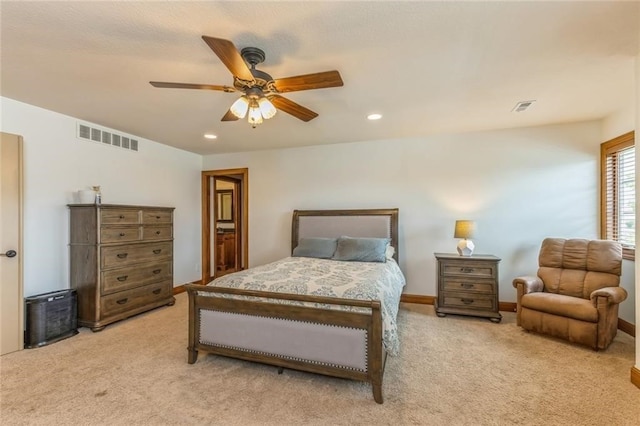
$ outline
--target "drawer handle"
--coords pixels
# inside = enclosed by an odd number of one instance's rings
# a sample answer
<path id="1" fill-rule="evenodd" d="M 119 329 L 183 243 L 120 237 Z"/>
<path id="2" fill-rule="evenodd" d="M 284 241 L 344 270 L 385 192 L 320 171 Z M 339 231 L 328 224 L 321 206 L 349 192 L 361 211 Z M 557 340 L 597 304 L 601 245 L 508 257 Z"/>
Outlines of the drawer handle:
<path id="1" fill-rule="evenodd" d="M 119 253 L 121 254 L 117 254 L 117 257 L 121 259 L 125 259 L 128 255 L 128 253 Z"/>
<path id="2" fill-rule="evenodd" d="M 159 295 L 161 293 L 161 289 L 159 288 L 154 290 L 153 289 L 152 293 L 157 295 L 158 293 Z"/>
<path id="3" fill-rule="evenodd" d="M 156 216 L 156 219 L 160 219 L 162 217 L 160 216 Z"/>
<path id="4" fill-rule="evenodd" d="M 155 274 L 158 274 L 163 270 L 159 269 L 155 269 L 157 270 L 153 270 L 154 275 Z"/>
<path id="5" fill-rule="evenodd" d="M 161 230 L 160 232 L 159 230 L 155 232 L 157 234 L 155 235 L 160 235 L 161 234 Z"/>
<path id="6" fill-rule="evenodd" d="M 474 299 L 470 299 L 462 298 L 460 300 L 465 304 L 467 305 L 473 303 L 474 301 Z"/>
<path id="7" fill-rule="evenodd" d="M 123 219 L 126 217 L 124 215 L 120 215 L 119 218 L 119 219 Z"/>
<path id="8" fill-rule="evenodd" d="M 462 268 L 460 268 L 460 272 L 465 273 L 472 273 L 474 270 L 474 268 L 464 267 Z"/>
<path id="9" fill-rule="evenodd" d="M 152 251 L 154 252 L 152 253 L 156 254 L 160 254 L 162 250 L 160 249 L 156 249 Z"/>
<path id="10" fill-rule="evenodd" d="M 117 304 L 123 305 L 123 304 L 127 303 L 128 299 L 129 298 L 125 298 L 123 299 L 117 300 Z"/>
<path id="11" fill-rule="evenodd" d="M 121 237 L 123 237 L 127 234 L 122 232 L 118 235 Z"/>
<path id="12" fill-rule="evenodd" d="M 127 280 L 128 276 L 129 275 L 123 275 L 125 276 L 121 276 L 117 277 L 117 280 L 121 282 L 123 282 Z"/>
<path id="13" fill-rule="evenodd" d="M 470 283 L 460 283 L 460 285 L 466 289 L 469 289 L 474 287 L 474 284 Z"/>

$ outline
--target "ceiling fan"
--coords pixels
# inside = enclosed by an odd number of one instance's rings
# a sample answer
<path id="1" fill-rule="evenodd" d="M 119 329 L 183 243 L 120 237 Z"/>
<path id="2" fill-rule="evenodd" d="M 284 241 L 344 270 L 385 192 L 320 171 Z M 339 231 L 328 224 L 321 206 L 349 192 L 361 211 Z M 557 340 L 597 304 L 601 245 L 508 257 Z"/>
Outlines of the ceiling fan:
<path id="1" fill-rule="evenodd" d="M 281 110 L 303 121 L 307 122 L 317 117 L 317 113 L 280 95 L 279 93 L 344 86 L 340 74 L 336 70 L 277 79 L 273 79 L 269 74 L 254 67 L 265 60 L 265 52 L 255 47 L 245 47 L 239 52 L 231 41 L 202 35 L 203 39 L 229 70 L 233 76 L 233 86 L 150 81 L 150 85 L 160 88 L 171 88 L 198 89 L 231 92 L 242 92 L 241 97 L 233 103 L 221 121 L 235 121 L 248 115 L 248 121 L 253 127 L 274 116 L 277 109 Z"/>

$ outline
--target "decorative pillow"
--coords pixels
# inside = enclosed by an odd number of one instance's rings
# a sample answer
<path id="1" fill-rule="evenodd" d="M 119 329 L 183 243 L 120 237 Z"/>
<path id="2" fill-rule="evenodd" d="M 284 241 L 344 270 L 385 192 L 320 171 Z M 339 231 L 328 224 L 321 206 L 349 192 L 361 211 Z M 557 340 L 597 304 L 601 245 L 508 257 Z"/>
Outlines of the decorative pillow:
<path id="1" fill-rule="evenodd" d="M 386 259 L 388 260 L 393 259 L 393 257 L 395 253 L 395 249 L 389 242 L 386 247 L 385 254 Z"/>
<path id="2" fill-rule="evenodd" d="M 386 248 L 389 242 L 389 238 L 355 238 L 343 236 L 338 239 L 336 251 L 333 256 L 333 260 L 372 262 L 386 262 Z"/>
<path id="3" fill-rule="evenodd" d="M 301 238 L 293 251 L 293 257 L 307 257 L 327 259 L 331 259 L 336 249 L 337 242 L 337 238 Z"/>

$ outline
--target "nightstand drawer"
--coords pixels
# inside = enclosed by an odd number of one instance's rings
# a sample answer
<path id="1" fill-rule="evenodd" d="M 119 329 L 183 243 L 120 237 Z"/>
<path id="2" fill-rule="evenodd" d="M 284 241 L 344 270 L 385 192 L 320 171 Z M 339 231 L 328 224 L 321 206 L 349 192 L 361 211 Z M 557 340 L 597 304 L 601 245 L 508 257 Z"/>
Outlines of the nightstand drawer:
<path id="1" fill-rule="evenodd" d="M 460 262 L 451 261 L 443 264 L 442 267 L 442 272 L 443 276 L 458 276 L 462 275 L 472 277 L 480 277 L 493 278 L 495 275 L 496 268 L 494 264 L 486 262 L 472 262 L 474 261 Z"/>
<path id="2" fill-rule="evenodd" d="M 476 294 L 478 293 L 491 295 L 495 293 L 495 285 L 494 281 L 486 281 L 470 278 L 472 279 L 458 278 L 447 278 L 443 279 L 443 289 L 445 292 L 452 291 L 463 291 Z"/>
<path id="3" fill-rule="evenodd" d="M 453 292 L 445 292 L 443 295 L 443 307 L 453 307 L 469 309 L 490 310 L 492 311 L 497 309 L 494 303 L 494 297 L 485 295 Z"/>

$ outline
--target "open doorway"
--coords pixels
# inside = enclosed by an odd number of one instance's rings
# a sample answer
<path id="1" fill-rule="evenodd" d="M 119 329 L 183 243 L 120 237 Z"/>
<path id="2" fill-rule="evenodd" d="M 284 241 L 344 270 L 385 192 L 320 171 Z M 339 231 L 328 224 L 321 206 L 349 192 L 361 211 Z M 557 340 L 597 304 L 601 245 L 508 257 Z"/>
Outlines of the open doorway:
<path id="1" fill-rule="evenodd" d="M 247 268 L 248 262 L 248 168 L 236 169 L 215 170 L 202 172 L 202 281 L 205 285 L 213 279 L 226 274 Z"/>

